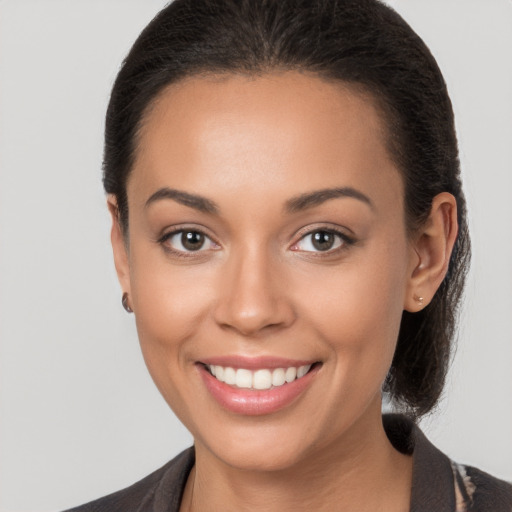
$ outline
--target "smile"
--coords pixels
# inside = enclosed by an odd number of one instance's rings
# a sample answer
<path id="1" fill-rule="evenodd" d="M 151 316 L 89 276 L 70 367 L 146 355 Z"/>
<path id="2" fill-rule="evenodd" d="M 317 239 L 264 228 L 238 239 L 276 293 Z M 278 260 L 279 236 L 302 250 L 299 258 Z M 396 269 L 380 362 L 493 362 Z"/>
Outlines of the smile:
<path id="1" fill-rule="evenodd" d="M 206 367 L 212 375 L 219 381 L 232 386 L 243 389 L 267 390 L 279 387 L 292 382 L 305 376 L 313 366 L 309 364 L 304 366 L 270 369 L 258 369 L 254 371 L 242 368 L 238 369 L 216 365 L 206 365 Z"/>
<path id="2" fill-rule="evenodd" d="M 196 365 L 203 382 L 210 395 L 222 408 L 234 413 L 248 416 L 271 414 L 293 405 L 311 386 L 322 366 L 322 362 L 292 361 L 284 359 L 268 358 L 249 359 L 245 358 L 233 357 L 207 361 L 200 363 Z"/>

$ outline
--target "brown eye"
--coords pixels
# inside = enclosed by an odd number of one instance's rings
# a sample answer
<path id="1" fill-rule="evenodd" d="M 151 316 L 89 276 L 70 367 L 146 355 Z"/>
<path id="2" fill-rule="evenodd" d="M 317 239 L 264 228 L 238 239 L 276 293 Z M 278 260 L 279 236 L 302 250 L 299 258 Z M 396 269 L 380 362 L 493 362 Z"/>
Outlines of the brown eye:
<path id="1" fill-rule="evenodd" d="M 304 252 L 325 252 L 332 251 L 350 243 L 350 239 L 342 234 L 335 231 L 324 229 L 318 229 L 303 236 L 292 249 Z"/>
<path id="2" fill-rule="evenodd" d="M 335 233 L 324 231 L 317 231 L 311 235 L 312 237 L 311 242 L 314 248 L 320 251 L 326 251 L 333 248 L 336 238 Z"/>
<path id="3" fill-rule="evenodd" d="M 216 244 L 206 235 L 200 231 L 192 230 L 180 230 L 167 234 L 159 241 L 169 249 L 175 252 L 182 253 L 187 253 L 203 251 L 217 248 Z"/>
<path id="4" fill-rule="evenodd" d="M 204 245 L 205 241 L 205 236 L 201 233 L 193 231 L 184 231 L 181 235 L 181 243 L 184 248 L 189 251 L 197 251 L 201 249 Z"/>

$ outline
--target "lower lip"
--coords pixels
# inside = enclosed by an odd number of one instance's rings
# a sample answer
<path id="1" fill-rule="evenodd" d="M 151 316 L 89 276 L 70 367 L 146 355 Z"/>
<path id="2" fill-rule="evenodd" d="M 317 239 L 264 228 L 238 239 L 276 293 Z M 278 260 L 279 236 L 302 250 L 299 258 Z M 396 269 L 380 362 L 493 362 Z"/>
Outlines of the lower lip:
<path id="1" fill-rule="evenodd" d="M 235 413 L 245 415 L 254 416 L 270 414 L 278 411 L 292 404 L 306 389 L 311 383 L 318 370 L 317 365 L 304 376 L 284 385 L 266 390 L 256 390 L 239 388 L 231 386 L 218 380 L 210 374 L 202 364 L 199 364 L 199 370 L 205 384 L 210 393 L 223 408 Z"/>

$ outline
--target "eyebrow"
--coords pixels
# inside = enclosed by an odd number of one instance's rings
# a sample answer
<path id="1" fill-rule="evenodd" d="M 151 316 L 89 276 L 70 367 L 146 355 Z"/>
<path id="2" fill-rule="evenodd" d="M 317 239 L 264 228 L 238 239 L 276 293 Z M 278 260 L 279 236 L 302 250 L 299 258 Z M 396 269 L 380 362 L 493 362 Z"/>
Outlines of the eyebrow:
<path id="1" fill-rule="evenodd" d="M 169 200 L 173 200 L 181 204 L 205 213 L 214 214 L 218 213 L 219 209 L 215 202 L 202 196 L 165 187 L 158 190 L 149 197 L 145 204 L 145 208 L 158 201 L 166 199 Z"/>
<path id="2" fill-rule="evenodd" d="M 351 187 L 338 187 L 336 188 L 328 188 L 302 194 L 288 200 L 285 205 L 285 210 L 290 213 L 295 213 L 321 204 L 331 199 L 347 197 L 357 199 L 366 204 L 372 209 L 374 208 L 373 204 L 369 197 L 357 190 Z M 199 195 L 189 193 L 175 189 L 165 187 L 158 190 L 149 197 L 145 204 L 146 208 L 155 202 L 166 199 L 175 201 L 186 206 L 208 214 L 218 214 L 219 208 L 215 202 L 209 199 Z"/>
<path id="3" fill-rule="evenodd" d="M 331 199 L 348 197 L 356 199 L 368 205 L 373 210 L 374 206 L 370 198 L 361 192 L 351 187 L 340 187 L 336 188 L 328 188 L 302 194 L 287 201 L 285 207 L 286 211 L 290 213 L 298 212 L 321 204 Z"/>

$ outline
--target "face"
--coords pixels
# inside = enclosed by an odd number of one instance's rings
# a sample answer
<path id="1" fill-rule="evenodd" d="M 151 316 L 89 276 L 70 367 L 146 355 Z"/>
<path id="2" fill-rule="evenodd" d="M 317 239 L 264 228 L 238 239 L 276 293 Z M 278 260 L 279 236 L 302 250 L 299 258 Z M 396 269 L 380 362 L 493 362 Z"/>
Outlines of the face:
<path id="1" fill-rule="evenodd" d="M 386 149 L 384 125 L 371 99 L 347 87 L 302 74 L 290 72 L 254 78 L 238 76 L 192 78 L 172 86 L 163 92 L 147 117 L 141 135 L 136 161 L 128 182 L 129 232 L 126 244 L 114 243 L 119 274 L 135 314 L 143 354 L 151 375 L 164 398 L 194 436 L 197 450 L 207 452 L 236 468 L 280 469 L 299 464 L 312 454 L 356 446 L 380 420 L 380 390 L 391 363 L 411 272 L 411 250 L 406 236 L 402 180 Z"/>

